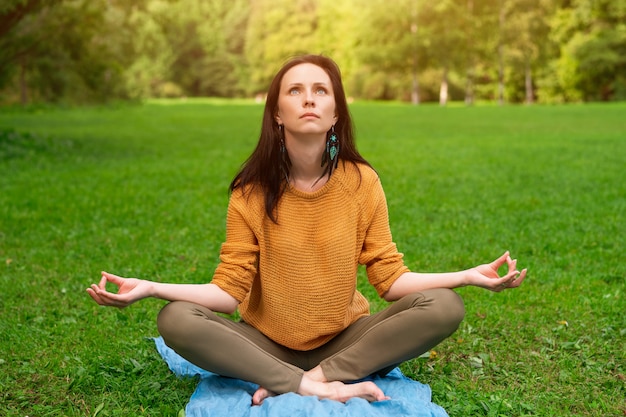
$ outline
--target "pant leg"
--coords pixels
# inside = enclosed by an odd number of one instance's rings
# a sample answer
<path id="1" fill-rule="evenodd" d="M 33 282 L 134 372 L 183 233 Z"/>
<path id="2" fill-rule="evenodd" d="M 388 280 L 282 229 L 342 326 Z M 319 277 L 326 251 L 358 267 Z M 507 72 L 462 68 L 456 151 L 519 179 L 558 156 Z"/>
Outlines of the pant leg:
<path id="1" fill-rule="evenodd" d="M 359 320 L 319 350 L 320 364 L 328 380 L 336 380 L 345 382 L 358 380 L 374 373 L 386 373 L 402 362 L 419 356 L 432 348 L 456 331 L 465 314 L 462 300 L 454 291 L 447 289 L 435 289 L 409 295 L 397 301 L 381 312 Z"/>
<path id="2" fill-rule="evenodd" d="M 296 361 L 297 353 L 272 341 L 250 325 L 242 322 L 236 322 L 220 316 L 208 309 L 193 303 L 179 301 L 167 304 L 160 312 L 157 321 L 158 329 L 166 344 L 184 358 L 202 368 L 220 375 L 250 381 L 277 393 L 295 392 L 298 388 L 304 371 L 298 367 L 287 362 L 287 360 Z"/>

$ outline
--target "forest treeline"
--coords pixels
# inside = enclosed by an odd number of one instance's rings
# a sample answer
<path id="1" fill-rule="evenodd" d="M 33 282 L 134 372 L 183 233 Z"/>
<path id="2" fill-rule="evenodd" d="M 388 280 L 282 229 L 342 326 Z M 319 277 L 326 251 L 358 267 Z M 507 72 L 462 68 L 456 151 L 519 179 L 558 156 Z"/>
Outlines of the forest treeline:
<path id="1" fill-rule="evenodd" d="M 0 6 L 0 103 L 84 103 L 159 97 L 190 97 L 197 96 L 246 97 L 262 96 L 276 70 L 291 56 L 303 53 L 322 53 L 335 59 L 341 66 L 349 96 L 360 99 L 402 100 L 414 102 L 464 100 L 468 103 L 485 100 L 504 102 L 558 102 L 626 100 L 626 0 L 177 0 L 4 0 Z"/>

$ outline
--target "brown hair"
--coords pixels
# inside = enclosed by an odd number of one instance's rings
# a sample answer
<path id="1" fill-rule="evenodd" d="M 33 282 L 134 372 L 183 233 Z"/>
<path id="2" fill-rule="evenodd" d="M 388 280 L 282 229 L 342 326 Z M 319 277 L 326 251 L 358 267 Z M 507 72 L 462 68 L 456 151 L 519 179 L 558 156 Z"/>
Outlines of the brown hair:
<path id="1" fill-rule="evenodd" d="M 286 72 L 297 65 L 308 63 L 316 65 L 323 69 L 329 76 L 334 92 L 337 120 L 335 130 L 339 143 L 339 157 L 343 163 L 350 162 L 354 164 L 358 162 L 371 166 L 357 151 L 354 140 L 354 132 L 343 86 L 339 67 L 332 59 L 319 55 L 303 55 L 290 60 L 278 71 L 270 85 L 265 105 L 260 136 L 256 148 L 244 164 L 229 186 L 231 192 L 240 187 L 244 190 L 248 190 L 248 186 L 261 188 L 265 196 L 265 207 L 266 213 L 271 220 L 276 222 L 275 209 L 287 186 L 286 177 L 289 171 L 289 160 L 282 157 L 280 141 L 281 133 L 275 118 L 282 79 Z M 327 163 L 326 173 L 330 176 L 333 164 Z"/>

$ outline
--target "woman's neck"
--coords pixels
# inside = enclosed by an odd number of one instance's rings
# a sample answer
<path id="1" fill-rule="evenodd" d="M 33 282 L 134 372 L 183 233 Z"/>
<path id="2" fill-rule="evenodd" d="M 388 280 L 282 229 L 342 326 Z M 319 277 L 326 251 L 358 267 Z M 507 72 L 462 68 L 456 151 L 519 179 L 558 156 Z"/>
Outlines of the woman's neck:
<path id="1" fill-rule="evenodd" d="M 327 181 L 327 177 L 322 177 L 325 171 L 321 164 L 321 160 L 325 145 L 325 138 L 310 140 L 299 140 L 291 138 L 286 138 L 286 146 L 291 163 L 289 175 L 289 181 L 292 186 L 300 190 L 309 192 L 319 190 Z"/>

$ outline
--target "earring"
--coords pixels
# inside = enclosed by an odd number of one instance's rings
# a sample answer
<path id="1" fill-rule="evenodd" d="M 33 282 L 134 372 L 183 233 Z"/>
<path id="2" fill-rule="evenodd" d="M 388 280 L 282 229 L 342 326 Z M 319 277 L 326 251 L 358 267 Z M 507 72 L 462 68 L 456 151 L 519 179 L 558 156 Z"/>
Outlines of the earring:
<path id="1" fill-rule="evenodd" d="M 322 160 L 321 165 L 323 168 L 328 162 L 329 166 L 329 174 L 335 168 L 337 167 L 338 161 L 338 155 L 340 148 L 339 141 L 335 132 L 334 125 L 332 127 L 326 143 L 326 147 L 322 156 Z"/>
<path id="2" fill-rule="evenodd" d="M 285 177 L 286 181 L 289 182 L 288 177 L 289 179 L 289 168 L 291 167 L 291 163 L 286 147 L 284 139 L 284 126 L 281 124 L 279 124 L 279 148 L 281 156 L 281 168 Z"/>
<path id="3" fill-rule="evenodd" d="M 284 128 L 282 124 L 278 124 L 279 134 L 279 144 L 281 156 L 284 161 L 284 156 L 286 152 L 286 148 L 284 140 L 284 132 L 283 130 Z"/>

